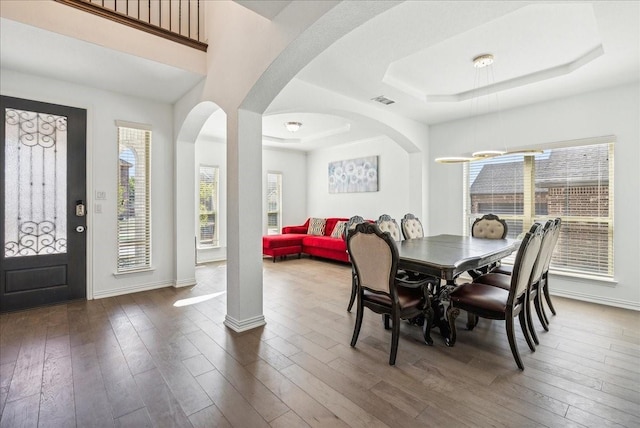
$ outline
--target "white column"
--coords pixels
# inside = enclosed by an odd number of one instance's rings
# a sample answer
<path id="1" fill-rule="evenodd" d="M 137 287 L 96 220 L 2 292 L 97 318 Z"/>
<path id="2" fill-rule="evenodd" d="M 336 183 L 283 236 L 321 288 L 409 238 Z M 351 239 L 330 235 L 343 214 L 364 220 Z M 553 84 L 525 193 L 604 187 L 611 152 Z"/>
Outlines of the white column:
<path id="1" fill-rule="evenodd" d="M 224 325 L 237 332 L 249 330 L 265 324 L 263 312 L 262 237 L 262 114 L 242 110 L 228 112 L 227 119 L 227 304 L 227 312 Z"/>

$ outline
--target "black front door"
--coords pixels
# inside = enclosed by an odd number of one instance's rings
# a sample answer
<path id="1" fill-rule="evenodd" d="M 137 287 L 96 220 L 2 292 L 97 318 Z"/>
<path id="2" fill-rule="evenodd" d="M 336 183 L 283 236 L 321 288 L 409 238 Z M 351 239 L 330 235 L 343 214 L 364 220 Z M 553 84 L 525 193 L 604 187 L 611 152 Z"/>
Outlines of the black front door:
<path id="1" fill-rule="evenodd" d="M 0 102 L 3 119 L 1 123 L 2 146 L 0 152 L 0 163 L 2 167 L 2 181 L 0 187 L 0 239 L 4 246 L 0 260 L 0 311 L 10 311 L 87 297 L 86 296 L 86 110 L 10 97 L 2 96 Z"/>

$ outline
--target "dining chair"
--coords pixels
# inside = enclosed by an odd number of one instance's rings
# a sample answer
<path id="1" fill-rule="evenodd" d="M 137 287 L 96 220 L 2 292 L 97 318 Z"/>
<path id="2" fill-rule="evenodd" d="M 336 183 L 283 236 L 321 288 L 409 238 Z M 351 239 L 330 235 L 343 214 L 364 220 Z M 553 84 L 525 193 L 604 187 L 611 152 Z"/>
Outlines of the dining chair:
<path id="1" fill-rule="evenodd" d="M 471 236 L 475 238 L 490 239 L 502 239 L 506 238 L 508 231 L 508 226 L 505 220 L 501 219 L 496 214 L 486 214 L 479 218 L 476 218 L 471 228 Z M 480 269 L 468 271 L 468 274 L 474 279 L 499 267 L 501 263 L 498 261 Z"/>
<path id="2" fill-rule="evenodd" d="M 376 223 L 383 232 L 388 232 L 394 241 L 398 242 L 402 241 L 403 234 L 395 219 L 387 214 L 383 214 L 377 219 Z M 429 280 L 433 284 L 440 283 L 438 278 L 417 272 L 404 270 L 399 269 L 397 273 L 398 278 L 413 281 Z"/>
<path id="3" fill-rule="evenodd" d="M 382 232 L 388 232 L 394 241 L 398 242 L 402 240 L 401 230 L 396 220 L 387 214 L 382 214 L 376 222 Z"/>
<path id="4" fill-rule="evenodd" d="M 552 234 L 549 246 L 550 247 L 546 253 L 546 256 L 543 262 L 542 277 L 540 285 L 541 291 L 541 296 L 539 301 L 540 305 L 540 311 L 538 315 L 543 328 L 547 331 L 549 330 L 549 319 L 546 314 L 542 298 L 546 301 L 553 315 L 556 315 L 556 311 L 551 302 L 548 285 L 548 278 L 549 266 L 559 237 L 562 220 L 558 217 L 553 220 L 553 229 L 550 233 Z M 512 270 L 512 266 L 508 265 L 502 265 L 491 272 L 511 275 Z"/>
<path id="5" fill-rule="evenodd" d="M 354 232 L 347 234 L 347 246 L 352 263 L 355 268 L 357 277 L 357 311 L 351 346 L 355 348 L 362 324 L 364 309 L 368 308 L 375 313 L 382 314 L 386 329 L 391 321 L 392 336 L 389 361 L 390 366 L 395 364 L 400 333 L 400 319 L 406 319 L 410 320 L 421 316 L 425 317 L 422 332 L 425 342 L 430 345 L 433 343 L 430 334 L 433 318 L 433 311 L 431 304 L 430 289 L 427 282 L 421 281 L 407 281 L 396 278 L 399 257 L 397 247 L 390 234 L 382 231 L 377 224 L 365 222 L 357 225 Z"/>
<path id="6" fill-rule="evenodd" d="M 542 311 L 542 281 L 544 265 L 549 253 L 552 249 L 555 220 L 548 220 L 542 229 L 541 233 L 542 235 L 540 248 L 529 281 L 526 314 L 529 331 L 536 346 L 539 342 L 533 323 L 531 315 L 532 311 L 531 305 L 533 304 L 539 320 L 543 327 L 545 327 L 545 320 Z M 511 287 L 511 274 L 497 273 L 494 271 L 474 279 L 474 282 L 498 287 L 507 290 Z M 541 226 L 536 222 L 531 228 L 529 232 L 534 233 Z M 547 326 L 544 330 L 548 330 Z"/>
<path id="7" fill-rule="evenodd" d="M 542 286 L 541 286 L 543 295 L 548 306 L 553 315 L 556 315 L 556 311 L 551 301 L 549 290 L 549 278 L 548 276 L 551 259 L 559 238 L 562 223 L 562 219 L 558 217 L 554 221 L 554 229 L 551 247 L 544 264 L 542 278 Z M 548 332 L 548 319 L 544 310 L 544 307 L 541 303 L 541 310 L 545 322 L 543 326 Z"/>
<path id="8" fill-rule="evenodd" d="M 518 368 L 524 371 L 524 366 L 518 350 L 514 327 L 514 318 L 518 317 L 524 337 L 530 349 L 535 352 L 535 347 L 528 329 L 526 312 L 529 281 L 538 255 L 542 239 L 540 225 L 532 232 L 527 232 L 521 242 L 517 252 L 509 290 L 476 282 L 463 284 L 450 293 L 447 314 L 450 330 L 449 346 L 455 345 L 457 335 L 455 321 L 461 309 L 482 318 L 504 320 L 506 325 L 506 331 L 510 347 Z"/>
<path id="9" fill-rule="evenodd" d="M 364 218 L 360 216 L 356 215 L 351 217 L 348 221 L 345 227 L 344 232 L 344 236 L 345 242 L 347 242 L 349 233 L 353 232 L 356 226 L 361 223 L 365 222 Z M 351 275 L 352 282 L 352 286 L 350 298 L 348 305 L 347 311 L 350 312 L 355 301 L 357 289 L 357 277 L 355 268 L 352 262 L 352 277 Z"/>
<path id="10" fill-rule="evenodd" d="M 411 239 L 420 238 L 424 237 L 424 230 L 421 221 L 411 213 L 407 213 L 400 221 L 401 230 L 404 237 L 404 239 Z"/>

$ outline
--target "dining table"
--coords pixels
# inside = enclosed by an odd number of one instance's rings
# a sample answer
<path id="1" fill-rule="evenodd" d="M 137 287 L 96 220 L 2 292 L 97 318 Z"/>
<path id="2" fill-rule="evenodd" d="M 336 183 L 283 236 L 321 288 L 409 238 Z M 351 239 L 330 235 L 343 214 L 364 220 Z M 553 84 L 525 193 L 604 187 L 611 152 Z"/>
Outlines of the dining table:
<path id="1" fill-rule="evenodd" d="M 450 338 L 451 331 L 445 314 L 449 303 L 449 294 L 456 288 L 455 279 L 465 272 L 480 269 L 498 262 L 516 251 L 520 242 L 516 239 L 490 239 L 448 234 L 439 235 L 405 240 L 398 242 L 398 249 L 399 257 L 398 268 L 409 271 L 416 272 L 436 277 L 442 279 L 441 283 L 432 290 L 432 306 L 435 312 L 434 317 L 434 326 L 438 326 L 447 346 L 452 346 Z"/>

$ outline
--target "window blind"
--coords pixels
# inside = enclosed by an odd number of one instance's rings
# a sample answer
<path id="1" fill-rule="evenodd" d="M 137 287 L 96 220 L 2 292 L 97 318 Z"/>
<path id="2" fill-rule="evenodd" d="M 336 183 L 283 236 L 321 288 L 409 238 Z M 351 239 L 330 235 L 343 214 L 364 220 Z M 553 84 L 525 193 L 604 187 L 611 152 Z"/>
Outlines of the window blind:
<path id="1" fill-rule="evenodd" d="M 470 235 L 470 226 L 477 217 L 492 213 L 506 220 L 509 229 L 508 238 L 517 238 L 536 221 L 543 222 L 551 218 L 562 217 L 561 233 L 550 265 L 551 270 L 599 276 L 613 277 L 613 143 L 550 149 L 534 156 L 512 155 L 471 162 L 465 166 L 465 233 Z"/>
<path id="2" fill-rule="evenodd" d="M 281 227 L 281 210 L 282 174 L 273 172 L 267 174 L 267 230 L 268 234 L 276 234 L 280 233 Z"/>
<path id="3" fill-rule="evenodd" d="M 218 178 L 219 172 L 219 167 L 213 166 L 201 165 L 199 171 L 199 244 L 202 246 L 219 246 L 218 233 L 217 217 L 218 209 L 218 190 L 219 182 Z"/>
<path id="4" fill-rule="evenodd" d="M 149 268 L 151 264 L 150 219 L 150 154 L 151 130 L 119 126 L 118 131 L 119 156 L 118 177 L 117 243 L 118 247 L 117 272 L 124 272 Z"/>

